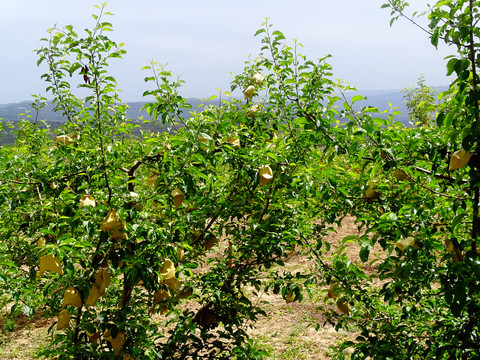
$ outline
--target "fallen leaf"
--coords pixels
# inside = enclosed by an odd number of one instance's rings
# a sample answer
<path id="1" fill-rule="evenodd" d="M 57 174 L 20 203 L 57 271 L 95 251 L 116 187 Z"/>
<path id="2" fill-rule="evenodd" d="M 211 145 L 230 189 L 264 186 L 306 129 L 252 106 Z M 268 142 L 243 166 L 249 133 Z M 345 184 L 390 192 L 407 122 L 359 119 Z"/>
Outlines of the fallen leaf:
<path id="1" fill-rule="evenodd" d="M 205 250 L 207 251 L 214 247 L 218 242 L 218 239 L 213 235 L 209 235 L 205 240 Z"/>

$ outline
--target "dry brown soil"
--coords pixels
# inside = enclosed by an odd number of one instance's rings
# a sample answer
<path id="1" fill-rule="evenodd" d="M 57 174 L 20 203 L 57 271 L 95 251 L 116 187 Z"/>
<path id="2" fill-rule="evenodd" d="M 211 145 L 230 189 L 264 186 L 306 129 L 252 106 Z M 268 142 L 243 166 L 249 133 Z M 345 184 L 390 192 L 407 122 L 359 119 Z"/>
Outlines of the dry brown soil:
<path id="1" fill-rule="evenodd" d="M 249 331 L 258 346 L 266 348 L 271 355 L 270 359 L 296 360 L 303 359 L 314 360 L 331 359 L 331 352 L 330 347 L 348 338 L 352 338 L 355 334 L 335 330 L 331 325 L 325 324 L 325 319 L 318 307 L 318 302 L 325 300 L 325 292 L 320 292 L 316 298 L 310 299 L 305 295 L 304 301 L 287 304 L 283 298 L 279 295 L 264 294 L 252 300 L 261 303 L 267 314 L 266 318 L 261 318 Z M 19 360 L 34 359 L 36 351 L 47 342 L 47 329 L 56 319 L 46 319 L 39 313 L 31 321 L 25 316 L 19 317 L 16 321 L 16 329 L 8 333 L 2 332 L 4 319 L 0 319 L 0 360 Z M 326 239 L 334 247 L 339 246 L 342 239 L 347 235 L 358 234 L 352 217 L 346 217 L 339 228 Z M 304 256 L 294 254 L 286 260 L 286 269 L 291 271 L 307 269 L 313 266 L 313 261 Z M 348 247 L 347 253 L 354 262 L 358 261 L 359 246 L 352 242 Z M 314 329 L 314 324 L 322 324 L 318 331 Z"/>

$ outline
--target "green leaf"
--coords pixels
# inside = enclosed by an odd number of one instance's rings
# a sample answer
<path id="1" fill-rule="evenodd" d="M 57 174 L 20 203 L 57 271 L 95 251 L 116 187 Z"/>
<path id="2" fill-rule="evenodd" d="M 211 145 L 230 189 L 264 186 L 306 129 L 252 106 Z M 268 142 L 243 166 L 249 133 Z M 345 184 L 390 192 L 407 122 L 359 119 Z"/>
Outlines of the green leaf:
<path id="1" fill-rule="evenodd" d="M 74 62 L 71 66 L 69 70 L 70 77 L 71 76 L 72 76 L 74 72 L 78 69 L 82 67 L 82 65 L 80 63 L 76 62 Z"/>
<path id="2" fill-rule="evenodd" d="M 281 32 L 277 30 L 272 33 L 272 36 L 275 36 L 275 38 L 278 42 L 278 40 L 282 40 L 286 38 L 285 37 L 282 32 Z"/>
<path id="3" fill-rule="evenodd" d="M 344 237 L 343 236 L 342 243 L 343 244 L 344 244 L 348 242 L 353 242 L 358 240 L 358 236 L 356 235 L 348 235 Z"/>
<path id="4" fill-rule="evenodd" d="M 457 214 L 452 221 L 451 226 L 450 224 L 451 232 L 453 233 L 456 227 L 467 215 L 466 213 L 459 213 L 461 214 Z"/>
<path id="5" fill-rule="evenodd" d="M 362 108 L 362 112 L 365 113 L 378 113 L 379 111 L 380 110 L 376 107 L 367 106 L 367 107 Z"/>
<path id="6" fill-rule="evenodd" d="M 364 100 L 367 98 L 361 95 L 356 95 L 354 96 L 353 96 L 351 100 L 352 104 L 358 101 Z"/>
<path id="7" fill-rule="evenodd" d="M 259 35 L 259 34 L 267 32 L 266 31 L 266 30 L 262 28 L 262 29 L 257 30 L 254 35 L 255 36 Z"/>
<path id="8" fill-rule="evenodd" d="M 360 252 L 359 251 L 359 256 L 362 262 L 367 262 L 369 257 L 370 249 L 370 247 L 368 246 L 362 246 Z"/>
<path id="9" fill-rule="evenodd" d="M 439 36 L 439 32 L 437 28 L 432 34 L 430 38 L 431 40 L 431 44 L 437 48 L 438 46 Z"/>

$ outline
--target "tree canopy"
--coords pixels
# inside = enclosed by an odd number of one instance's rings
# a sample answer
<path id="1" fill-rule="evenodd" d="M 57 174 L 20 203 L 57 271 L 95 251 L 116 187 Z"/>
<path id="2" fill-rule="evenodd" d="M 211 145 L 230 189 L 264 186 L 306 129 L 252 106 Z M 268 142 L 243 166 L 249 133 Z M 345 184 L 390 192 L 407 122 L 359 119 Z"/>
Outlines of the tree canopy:
<path id="1" fill-rule="evenodd" d="M 126 116 L 126 106 L 119 97 L 118 84 L 108 71 L 109 62 L 123 59 L 124 45 L 113 41 L 107 35 L 113 28 L 103 5 L 94 16 L 94 25 L 80 34 L 70 25 L 50 29 L 37 52 L 49 96 L 67 123 L 53 132 L 26 118 L 20 123 L 15 146 L 0 147 L 0 274 L 3 305 L 13 303 L 10 314 L 22 311 L 30 315 L 40 308 L 59 319 L 51 328 L 52 341 L 41 355 L 62 359 L 260 359 L 268 354 L 250 340 L 244 325 L 266 315 L 250 296 L 267 290 L 293 303 L 320 290 L 328 299 L 321 303 L 329 322 L 337 328 L 355 328 L 359 334 L 355 341 L 346 341 L 337 347 L 336 358 L 426 359 L 473 359 L 479 357 L 480 269 L 478 236 L 480 191 L 478 144 L 480 139 L 478 72 L 478 1 L 439 1 L 428 11 L 428 31 L 434 47 L 441 41 L 457 47 L 457 55 L 447 59 L 447 72 L 454 77 L 449 89 L 437 97 L 421 78 L 417 88 L 405 92 L 413 126 L 406 127 L 395 119 L 396 111 L 381 113 L 377 108 L 353 106 L 365 97 L 356 93 L 349 101 L 345 92 L 357 90 L 335 79 L 327 57 L 312 61 L 301 54 L 301 43 L 289 41 L 267 21 L 255 34 L 261 44 L 258 56 L 245 62 L 243 72 L 234 77 L 230 90 L 242 89 L 242 99 L 219 93 L 217 103 L 196 112 L 180 93 L 182 81 L 162 65 L 153 61 L 144 68 L 148 115 L 168 128 L 163 132 L 140 131 L 140 137 L 131 134 L 138 125 Z M 354 216 L 359 234 L 345 237 L 339 249 L 331 249 L 325 238 L 345 216 Z M 293 250 L 315 259 L 315 267 L 306 272 L 286 271 L 282 265 Z M 391 10 L 392 22 L 406 16 L 407 3 L 391 0 L 383 6 Z M 344 252 L 351 241 L 360 246 L 359 260 L 351 261 Z M 34 107 L 39 112 L 47 98 L 35 96 Z M 192 112 L 187 119 L 182 116 L 186 109 Z"/>

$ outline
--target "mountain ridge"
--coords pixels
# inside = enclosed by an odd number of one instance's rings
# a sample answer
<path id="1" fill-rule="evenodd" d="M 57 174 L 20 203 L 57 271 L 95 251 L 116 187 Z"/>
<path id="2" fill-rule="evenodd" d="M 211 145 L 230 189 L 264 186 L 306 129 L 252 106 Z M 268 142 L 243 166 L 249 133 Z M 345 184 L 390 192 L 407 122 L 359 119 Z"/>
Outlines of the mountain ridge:
<path id="1" fill-rule="evenodd" d="M 358 101 L 354 104 L 355 109 L 360 109 L 360 107 L 370 106 L 378 108 L 380 112 L 385 110 L 390 111 L 394 110 L 400 112 L 400 115 L 396 115 L 395 119 L 407 126 L 411 126 L 407 108 L 404 101 L 402 90 L 398 89 L 384 89 L 382 90 L 369 90 L 349 91 L 345 93 L 346 100 L 350 101 L 353 96 L 358 94 L 364 96 L 365 99 Z M 33 102 L 25 100 L 15 103 L 10 103 L 0 104 L 0 118 L 3 123 L 8 122 L 15 124 L 25 117 L 26 110 L 33 118 L 36 114 L 31 105 Z M 52 102 L 50 100 L 46 107 L 39 112 L 38 120 L 42 120 L 49 124 L 54 129 L 61 126 L 67 120 L 59 112 L 55 112 Z M 139 122 L 144 119 L 150 119 L 150 117 L 142 107 L 149 101 L 134 101 L 125 103 L 129 106 L 126 114 L 128 118 Z M 187 99 L 192 106 L 192 111 L 201 109 L 203 105 L 210 105 L 218 103 L 218 99 L 210 100 L 206 100 L 196 97 L 191 97 Z M 9 128 L 2 136 L 0 140 L 0 144 L 12 143 L 14 139 L 13 129 Z M 163 126 L 156 124 L 142 125 L 142 127 L 147 127 L 152 130 L 160 131 Z M 438 93 L 449 88 L 445 86 L 434 87 Z M 189 116 L 191 110 L 184 110 L 184 118 Z"/>
<path id="2" fill-rule="evenodd" d="M 389 102 L 400 109 L 404 108 L 403 101 L 403 96 L 399 90 L 395 89 L 387 90 L 367 90 L 354 92 L 360 94 L 367 98 L 358 103 L 362 106 L 374 106 L 382 110 L 388 109 Z M 27 109 L 31 115 L 34 111 L 31 105 L 31 101 L 25 100 L 15 103 L 10 103 L 0 104 L 0 117 L 4 121 L 11 121 L 20 120 Z M 146 111 L 140 109 L 149 101 L 132 101 L 126 103 L 129 107 L 127 110 L 127 117 L 131 119 L 136 120 L 143 116 L 148 118 Z M 66 121 L 60 113 L 54 112 L 52 103 L 49 101 L 47 106 L 39 112 L 39 119 L 49 122 L 64 122 Z M 186 100 L 192 105 L 192 109 L 198 109 L 203 104 L 215 104 L 218 100 L 212 100 L 208 101 L 201 98 L 191 97 Z M 347 98 L 351 99 L 350 94 L 346 94 Z"/>

